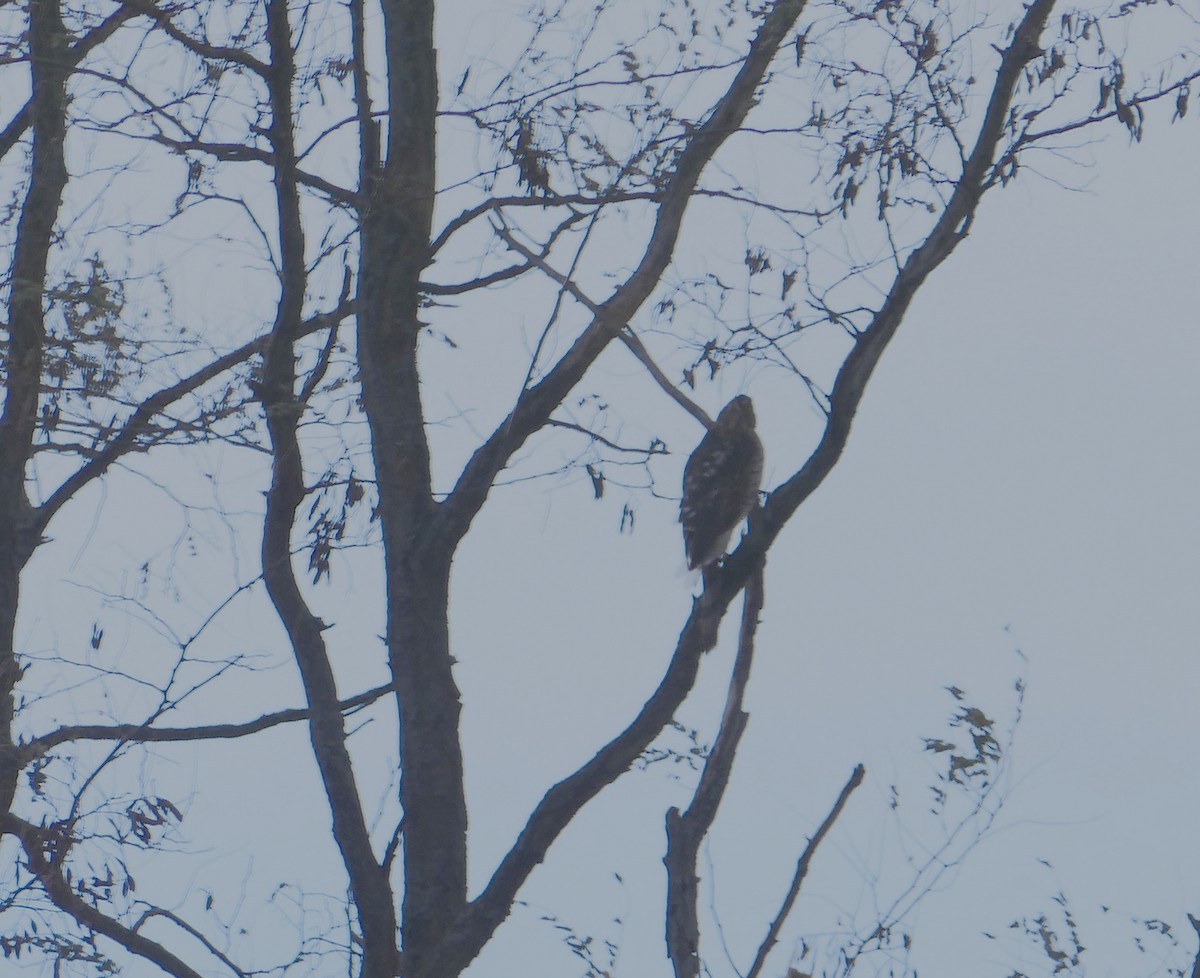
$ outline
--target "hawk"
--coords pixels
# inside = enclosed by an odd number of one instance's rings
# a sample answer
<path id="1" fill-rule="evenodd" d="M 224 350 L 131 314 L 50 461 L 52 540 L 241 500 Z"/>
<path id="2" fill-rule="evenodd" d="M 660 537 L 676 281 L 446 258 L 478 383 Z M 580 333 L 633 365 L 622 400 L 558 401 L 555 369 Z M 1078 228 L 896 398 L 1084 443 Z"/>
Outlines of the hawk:
<path id="1" fill-rule="evenodd" d="M 693 452 L 685 467 L 680 515 L 689 570 L 707 567 L 724 555 L 733 532 L 755 505 L 763 470 L 763 447 L 755 431 L 755 417 L 751 400 L 748 396 L 740 395 L 731 400 L 720 413 L 715 423 Z"/>

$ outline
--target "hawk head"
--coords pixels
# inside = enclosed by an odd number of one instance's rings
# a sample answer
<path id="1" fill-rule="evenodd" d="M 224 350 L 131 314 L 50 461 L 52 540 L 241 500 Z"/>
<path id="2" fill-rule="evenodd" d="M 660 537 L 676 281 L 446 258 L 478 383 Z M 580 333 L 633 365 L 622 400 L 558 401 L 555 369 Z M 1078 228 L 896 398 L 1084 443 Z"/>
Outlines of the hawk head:
<path id="1" fill-rule="evenodd" d="M 721 426 L 752 430 L 755 428 L 756 419 L 751 398 L 746 395 L 737 395 L 721 410 L 714 424 Z"/>

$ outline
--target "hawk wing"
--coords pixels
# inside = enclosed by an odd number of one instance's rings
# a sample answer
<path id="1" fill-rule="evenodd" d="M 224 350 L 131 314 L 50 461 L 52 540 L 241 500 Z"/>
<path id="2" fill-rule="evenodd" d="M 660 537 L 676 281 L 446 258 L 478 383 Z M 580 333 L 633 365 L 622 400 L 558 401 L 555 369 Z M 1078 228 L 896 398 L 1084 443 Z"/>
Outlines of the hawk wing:
<path id="1" fill-rule="evenodd" d="M 689 569 L 702 568 L 718 560 L 725 552 L 733 532 L 755 505 L 763 468 L 763 449 L 755 430 L 753 409 L 748 397 L 740 396 L 728 404 L 695 450 L 685 466 L 680 514 Z"/>

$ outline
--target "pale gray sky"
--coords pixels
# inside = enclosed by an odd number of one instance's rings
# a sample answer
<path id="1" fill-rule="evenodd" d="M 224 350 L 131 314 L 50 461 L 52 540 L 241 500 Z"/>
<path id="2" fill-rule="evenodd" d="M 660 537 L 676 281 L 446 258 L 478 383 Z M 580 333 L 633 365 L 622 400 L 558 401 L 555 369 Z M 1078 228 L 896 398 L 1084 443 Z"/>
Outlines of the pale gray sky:
<path id="1" fill-rule="evenodd" d="M 1148 959 L 1133 956 L 1131 915 L 1167 919 L 1192 947 L 1184 913 L 1200 904 L 1200 855 L 1190 841 L 1200 802 L 1192 761 L 1200 725 L 1191 703 L 1198 679 L 1200 454 L 1193 431 L 1200 418 L 1194 226 L 1200 195 L 1181 164 L 1200 150 L 1195 128 L 1156 123 L 1144 145 L 1130 149 L 1119 133 L 1094 150 L 1096 168 L 1074 170 L 1074 193 L 1031 175 L 986 204 L 970 238 L 924 290 L 873 381 L 842 463 L 796 518 L 769 559 L 759 658 L 750 694 L 751 723 L 712 846 L 726 936 L 738 935 L 742 966 L 789 879 L 791 861 L 859 759 L 871 777 L 805 890 L 816 920 L 863 897 L 861 870 L 895 855 L 897 841 L 885 835 L 887 786 L 899 781 L 914 824 L 925 807 L 920 737 L 938 735 L 951 703 L 942 686 L 964 686 L 996 719 L 1008 720 L 1013 679 L 1025 674 L 1030 685 L 997 831 L 919 911 L 914 962 L 925 976 L 1001 975 L 1022 964 L 1017 941 L 987 942 L 984 929 L 1005 936 L 1014 917 L 1047 911 L 1060 887 L 1068 894 L 1099 973 L 1151 973 Z M 671 589 L 673 528 L 665 515 L 652 527 L 644 503 L 632 538 L 613 533 L 619 503 L 592 504 L 581 487 L 523 502 L 503 497 L 460 559 L 461 604 L 484 612 L 457 625 L 473 782 L 500 852 L 550 778 L 566 773 L 632 713 L 658 676 L 687 606 L 686 591 Z M 627 974 L 660 957 L 661 801 L 646 803 L 635 836 L 603 828 L 634 792 L 623 783 L 585 819 L 607 839 L 581 843 L 631 882 L 609 908 L 626 919 Z M 760 406 L 771 474 L 780 479 L 802 452 L 768 402 Z M 530 885 L 540 905 L 559 911 L 563 888 L 594 888 L 552 861 Z M 728 638 L 709 660 L 709 723 L 717 714 L 716 686 L 730 664 Z M 501 720 L 472 699 L 495 701 L 498 688 L 507 689 Z M 589 535 L 585 565 L 572 555 L 582 533 Z M 496 624 L 521 638 L 495 643 Z M 628 896 L 638 884 L 653 890 L 650 899 Z M 573 865 L 566 842 L 554 856 Z"/>
<path id="2" fill-rule="evenodd" d="M 782 975 L 799 934 L 821 941 L 842 916 L 886 904 L 903 874 L 900 855 L 937 836 L 926 815 L 931 767 L 920 738 L 943 734 L 955 683 L 1006 726 L 1019 675 L 1029 688 L 994 832 L 907 920 L 917 937 L 911 962 L 925 978 L 1002 977 L 1032 963 L 1007 927 L 1015 917 L 1048 911 L 1059 887 L 1069 895 L 1097 974 L 1153 974 L 1152 961 L 1132 954 L 1130 915 L 1167 919 L 1193 950 L 1184 912 L 1200 912 L 1200 853 L 1192 842 L 1200 801 L 1194 762 L 1200 621 L 1200 479 L 1196 240 L 1200 139 L 1193 118 L 1171 127 L 1160 111 L 1137 148 L 1119 131 L 1086 152 L 1094 167 L 1052 166 L 1069 190 L 1030 171 L 986 202 L 969 238 L 921 292 L 871 384 L 842 463 L 799 513 L 770 555 L 748 734 L 701 873 L 737 966 L 744 970 L 788 883 L 794 859 L 858 761 L 870 776 L 821 852 L 770 973 Z M 613 488 L 596 503 L 582 476 L 497 490 L 456 559 L 452 619 L 472 812 L 472 885 L 481 885 L 547 786 L 577 767 L 631 718 L 661 676 L 690 603 L 674 502 Z M 260 904 L 282 880 L 306 885 L 316 915 L 338 906 L 342 884 L 326 835 L 328 817 L 298 729 L 239 744 L 157 750 L 141 770 L 149 784 L 186 807 L 186 857 L 157 856 L 139 871 L 195 914 L 209 891 L 222 888 L 216 911 L 249 931 L 245 938 L 270 960 L 293 934 Z M 470 974 L 561 978 L 581 971 L 541 912 L 621 946 L 614 976 L 668 975 L 662 940 L 664 809 L 686 802 L 689 782 L 661 765 L 625 777 L 586 809 L 521 895 L 536 908 L 517 912 Z M 189 588 L 172 620 L 200 620 L 229 583 L 254 576 L 256 539 L 198 511 L 191 525 L 138 478 L 119 475 L 51 528 L 66 545 L 33 565 L 26 579 L 46 600 L 21 620 L 28 648 L 82 647 L 98 613 L 108 644 L 153 663 L 152 628 L 132 623 L 79 585 L 132 593 L 140 560 L 193 533 L 201 556 L 173 568 Z M 338 563 L 333 587 L 315 589 L 347 693 L 384 680 L 374 555 L 355 551 Z M 486 430 L 522 379 L 490 366 L 518 329 L 535 332 L 544 309 L 517 308 L 507 296 L 461 336 L 474 366 L 458 369 L 452 351 L 430 348 L 430 363 L 446 365 L 448 393 L 477 395 L 467 420 Z M 635 427 L 646 410 L 674 453 L 660 490 L 669 495 L 700 429 L 654 389 L 623 350 L 603 360 L 603 385 Z M 749 376 L 767 451 L 768 488 L 791 474 L 811 449 L 816 417 L 767 372 Z M 238 329 L 229 312 L 266 301 L 237 251 L 204 258 L 180 305 L 201 305 L 214 328 Z M 216 488 L 189 468 L 171 472 L 190 499 L 246 507 L 234 524 L 251 528 L 265 472 L 263 458 L 216 451 Z M 300 699 L 293 672 L 281 667 L 180 712 L 180 721 L 237 719 Z M 235 602 L 205 637 L 214 649 L 282 653 L 280 629 L 250 599 Z M 377 715 L 354 738 L 366 796 L 394 794 L 395 731 Z M 712 736 L 731 659 L 732 618 L 680 720 Z M 739 388 L 734 377 L 698 395 L 712 413 Z M 707 929 L 705 951 L 715 974 L 726 974 L 717 929 Z M 447 470 L 472 445 L 461 428 L 439 458 Z M 636 532 L 617 532 L 624 502 L 637 503 Z M 83 699 L 57 699 L 54 718 L 66 722 Z M 902 834 L 888 809 L 890 785 L 900 789 Z M 494 22 L 480 17 L 466 36 L 478 44 Z M 454 406 L 440 389 L 428 401 L 449 415 Z M 125 690 L 100 709 L 123 715 Z M 187 237 L 162 245 L 191 254 Z M 779 160 L 747 161 L 773 173 Z M 705 259 L 705 237 L 688 242 Z"/>

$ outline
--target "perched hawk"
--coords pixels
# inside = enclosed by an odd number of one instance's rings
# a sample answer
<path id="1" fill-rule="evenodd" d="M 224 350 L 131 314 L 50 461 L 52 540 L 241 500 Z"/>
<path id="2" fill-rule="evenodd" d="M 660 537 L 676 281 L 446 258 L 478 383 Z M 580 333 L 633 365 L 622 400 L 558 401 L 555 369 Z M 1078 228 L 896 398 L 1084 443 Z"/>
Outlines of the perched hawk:
<path id="1" fill-rule="evenodd" d="M 696 448 L 685 466 L 680 514 L 689 569 L 703 568 L 723 557 L 733 532 L 755 505 L 763 470 L 763 448 L 755 430 L 755 417 L 751 400 L 748 396 L 740 395 L 731 400 L 720 413 L 715 423 Z"/>

